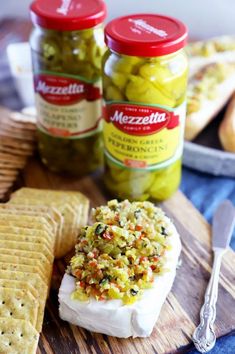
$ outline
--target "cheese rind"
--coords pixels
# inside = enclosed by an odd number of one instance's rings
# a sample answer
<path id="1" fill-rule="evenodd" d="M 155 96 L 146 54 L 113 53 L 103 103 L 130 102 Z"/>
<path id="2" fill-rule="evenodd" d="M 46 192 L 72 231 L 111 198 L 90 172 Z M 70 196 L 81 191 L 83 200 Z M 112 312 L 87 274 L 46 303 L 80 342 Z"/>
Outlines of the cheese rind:
<path id="1" fill-rule="evenodd" d="M 173 233 L 170 237 L 172 249 L 166 253 L 167 261 L 164 267 L 170 270 L 163 275 L 155 277 L 153 288 L 145 290 L 140 300 L 131 305 L 123 305 L 122 300 L 117 300 L 97 301 L 92 298 L 87 302 L 83 302 L 78 300 L 72 300 L 71 295 L 75 288 L 75 278 L 67 274 L 64 275 L 59 292 L 59 304 L 60 302 L 59 312 L 62 319 L 91 331 L 122 338 L 135 337 L 145 337 L 150 336 L 158 317 L 162 306 L 173 284 L 176 273 L 176 269 L 181 249 L 181 244 L 179 236 L 174 226 L 171 224 Z"/>

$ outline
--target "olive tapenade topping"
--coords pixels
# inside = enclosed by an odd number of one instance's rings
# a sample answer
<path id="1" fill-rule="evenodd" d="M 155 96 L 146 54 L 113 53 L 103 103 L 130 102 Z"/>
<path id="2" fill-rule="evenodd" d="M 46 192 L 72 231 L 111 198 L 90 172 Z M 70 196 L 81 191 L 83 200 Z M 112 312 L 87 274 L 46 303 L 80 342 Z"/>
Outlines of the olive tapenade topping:
<path id="1" fill-rule="evenodd" d="M 125 304 L 132 304 L 140 298 L 144 290 L 153 286 L 154 277 L 163 274 L 168 270 L 165 267 L 166 260 L 165 253 L 170 247 L 169 237 L 165 238 L 161 233 L 161 226 L 165 229 L 165 233 L 172 236 L 172 231 L 169 220 L 165 216 L 162 210 L 156 207 L 151 202 L 137 202 L 131 203 L 127 200 L 119 203 L 117 200 L 111 200 L 106 206 L 102 206 L 92 210 L 92 218 L 95 224 L 82 229 L 80 237 L 76 246 L 76 251 L 75 255 L 71 260 L 67 271 L 76 277 L 76 290 L 72 295 L 72 299 L 86 300 L 90 297 L 94 297 L 97 300 L 120 299 Z M 125 221 L 123 227 L 120 227 L 117 222 L 117 215 L 120 220 Z M 135 211 L 140 211 L 138 220 L 135 219 Z M 86 247 L 83 247 L 85 242 Z"/>

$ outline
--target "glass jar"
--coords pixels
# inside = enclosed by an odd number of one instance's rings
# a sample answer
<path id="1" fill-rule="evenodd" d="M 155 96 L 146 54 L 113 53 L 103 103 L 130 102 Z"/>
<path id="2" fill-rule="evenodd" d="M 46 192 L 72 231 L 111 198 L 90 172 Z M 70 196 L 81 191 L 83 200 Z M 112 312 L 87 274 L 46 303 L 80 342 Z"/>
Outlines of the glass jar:
<path id="1" fill-rule="evenodd" d="M 104 178 L 107 188 L 114 196 L 122 199 L 127 198 L 131 200 L 145 200 L 150 199 L 161 201 L 171 196 L 178 188 L 181 178 L 181 161 L 183 146 L 183 139 L 186 109 L 186 94 L 188 70 L 188 61 L 184 49 L 187 37 L 187 29 L 180 21 L 165 16 L 141 14 L 121 17 L 110 22 L 105 29 L 105 41 L 109 48 L 104 57 L 103 68 L 103 94 L 105 102 L 104 117 L 105 174 Z"/>
<path id="2" fill-rule="evenodd" d="M 104 42 L 103 27 L 102 23 L 106 15 L 106 9 L 103 0 L 73 0 L 67 1 L 49 0 L 37 0 L 31 4 L 31 15 L 32 21 L 35 26 L 30 39 L 32 51 L 37 118 L 39 152 L 44 163 L 51 171 L 79 176 L 92 172 L 102 165 L 103 155 L 101 132 L 102 99 L 101 92 L 101 59 L 106 48 Z"/>

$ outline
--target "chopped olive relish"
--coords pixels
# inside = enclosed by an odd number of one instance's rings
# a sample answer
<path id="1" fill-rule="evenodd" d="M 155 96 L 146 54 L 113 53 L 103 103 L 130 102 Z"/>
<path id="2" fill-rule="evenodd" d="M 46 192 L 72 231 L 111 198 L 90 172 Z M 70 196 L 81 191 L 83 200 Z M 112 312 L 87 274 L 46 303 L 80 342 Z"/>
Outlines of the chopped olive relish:
<path id="1" fill-rule="evenodd" d="M 77 243 L 75 256 L 71 259 L 68 272 L 76 278 L 76 290 L 72 293 L 72 298 L 85 301 L 92 297 L 97 300 L 120 299 L 126 304 L 131 304 L 141 297 L 144 289 L 152 287 L 154 280 L 154 276 L 164 274 L 167 270 L 165 266 L 166 261 L 165 252 L 171 248 L 170 243 L 170 237 L 173 233 L 171 223 L 162 210 L 156 207 L 150 202 L 135 202 L 131 203 L 127 200 L 119 203 L 117 200 L 110 200 L 106 206 L 102 206 L 92 210 L 92 215 L 94 223 L 92 226 L 87 226 L 82 229 Z"/>

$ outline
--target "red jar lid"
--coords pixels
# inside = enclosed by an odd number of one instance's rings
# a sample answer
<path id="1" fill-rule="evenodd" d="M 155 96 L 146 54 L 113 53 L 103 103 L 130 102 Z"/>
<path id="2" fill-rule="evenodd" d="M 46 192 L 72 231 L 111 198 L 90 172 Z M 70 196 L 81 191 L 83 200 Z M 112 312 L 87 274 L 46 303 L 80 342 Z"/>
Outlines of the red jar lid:
<path id="1" fill-rule="evenodd" d="M 166 16 L 154 14 L 136 14 L 117 18 L 111 21 L 105 28 L 105 40 L 108 47 L 115 52 L 132 56 L 155 57 L 173 53 L 184 47 L 187 41 L 187 27 L 180 21 L 174 18 Z"/>
<path id="2" fill-rule="evenodd" d="M 31 18 L 33 23 L 47 29 L 57 30 L 62 31 L 66 31 L 81 30 L 90 28 L 95 26 L 103 22 L 106 16 L 106 6 L 103 0 L 35 0 L 31 5 L 30 10 Z"/>

